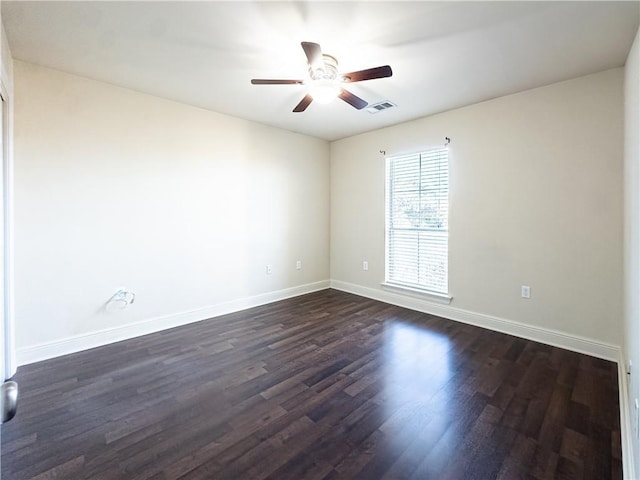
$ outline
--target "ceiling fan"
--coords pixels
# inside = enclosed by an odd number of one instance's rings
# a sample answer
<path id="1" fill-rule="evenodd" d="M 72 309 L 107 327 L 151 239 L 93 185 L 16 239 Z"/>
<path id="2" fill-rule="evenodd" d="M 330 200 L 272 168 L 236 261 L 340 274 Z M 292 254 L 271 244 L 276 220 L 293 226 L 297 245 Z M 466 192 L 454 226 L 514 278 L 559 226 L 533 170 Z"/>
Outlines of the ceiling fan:
<path id="1" fill-rule="evenodd" d="M 308 61 L 309 79 L 305 80 L 269 79 L 252 79 L 251 84 L 256 85 L 271 85 L 286 84 L 309 85 L 309 91 L 293 110 L 293 112 L 303 112 L 314 100 L 320 103 L 328 103 L 337 97 L 359 110 L 367 106 L 368 102 L 341 87 L 345 83 L 351 83 L 392 76 L 392 69 L 388 65 L 342 74 L 338 74 L 338 61 L 334 56 L 323 54 L 319 44 L 311 42 L 300 42 Z"/>

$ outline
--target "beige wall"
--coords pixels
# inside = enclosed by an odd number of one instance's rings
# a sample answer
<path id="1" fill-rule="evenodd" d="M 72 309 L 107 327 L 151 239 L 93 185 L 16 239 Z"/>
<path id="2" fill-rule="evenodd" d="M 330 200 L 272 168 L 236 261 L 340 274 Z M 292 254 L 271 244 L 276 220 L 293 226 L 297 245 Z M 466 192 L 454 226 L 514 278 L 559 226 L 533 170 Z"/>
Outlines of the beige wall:
<path id="1" fill-rule="evenodd" d="M 624 340 L 623 345 L 625 361 L 633 364 L 628 388 L 628 404 L 631 408 L 630 429 L 633 439 L 633 446 L 632 450 L 635 454 L 635 472 L 640 475 L 640 447 L 637 435 L 633 426 L 637 421 L 637 413 L 634 408 L 634 400 L 640 397 L 640 382 L 638 378 L 640 366 L 640 30 L 639 30 L 627 60 L 625 68 L 624 94 L 625 114 L 624 175 L 625 182 L 624 187 L 624 226 Z"/>
<path id="2" fill-rule="evenodd" d="M 15 122 L 16 291 L 17 351 L 167 316 L 211 310 L 211 306 L 329 280 L 329 146 L 327 142 L 219 114 L 26 63 L 15 62 Z M 134 305 L 122 312 L 105 313 L 103 305 L 122 285 L 137 294 Z M 267 263 L 274 267 L 271 276 L 265 273 Z M 296 270 L 296 260 L 302 260 L 303 270 Z"/>
<path id="3" fill-rule="evenodd" d="M 384 161 L 380 149 L 391 155 L 443 144 L 445 135 L 451 138 L 450 247 L 450 293 L 453 297 L 451 307 L 620 346 L 622 330 L 622 149 L 623 137 L 622 90 L 623 72 L 621 68 L 512 95 L 331 143 L 331 276 L 334 281 L 379 290 L 384 277 Z M 531 286 L 531 300 L 520 298 L 520 285 Z M 362 260 L 369 260 L 369 271 L 362 271 Z"/>
<path id="4" fill-rule="evenodd" d="M 615 345 L 622 343 L 622 68 L 501 98 L 332 143 L 274 129 L 29 64 L 16 61 L 16 290 L 19 349 L 289 288 L 329 279 L 329 231 L 331 238 L 331 279 L 378 290 L 384 277 L 384 161 L 380 149 L 392 154 L 442 144 L 445 136 L 451 137 L 450 289 L 453 307 Z M 120 285 L 137 292 L 136 306 L 118 315 L 106 314 L 100 309 Z M 519 298 L 523 283 L 533 288 L 530 301 Z M 329 230 L 329 171 L 331 178 L 331 222 Z M 274 275 L 264 275 L 265 264 L 274 265 Z M 362 260 L 369 260 L 369 272 L 362 271 Z M 294 270 L 297 259 L 303 260 L 303 270 Z"/>

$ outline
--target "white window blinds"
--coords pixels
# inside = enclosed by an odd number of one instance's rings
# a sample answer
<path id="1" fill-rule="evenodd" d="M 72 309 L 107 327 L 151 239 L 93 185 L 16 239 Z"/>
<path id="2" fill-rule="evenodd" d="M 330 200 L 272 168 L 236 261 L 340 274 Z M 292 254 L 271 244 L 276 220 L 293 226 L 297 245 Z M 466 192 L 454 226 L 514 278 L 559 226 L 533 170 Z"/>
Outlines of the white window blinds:
<path id="1" fill-rule="evenodd" d="M 386 283 L 445 294 L 448 293 L 448 197 L 449 189 L 448 148 L 438 148 L 418 153 L 387 158 L 386 219 Z"/>

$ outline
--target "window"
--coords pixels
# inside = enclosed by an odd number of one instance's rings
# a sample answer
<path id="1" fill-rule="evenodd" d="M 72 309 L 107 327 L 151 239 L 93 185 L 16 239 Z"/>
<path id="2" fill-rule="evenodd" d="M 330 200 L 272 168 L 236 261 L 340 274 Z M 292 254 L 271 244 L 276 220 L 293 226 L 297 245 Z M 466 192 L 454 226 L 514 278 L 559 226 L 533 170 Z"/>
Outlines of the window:
<path id="1" fill-rule="evenodd" d="M 440 294 L 448 294 L 448 182 L 449 178 L 448 159 L 448 149 L 444 147 L 407 155 L 388 157 L 386 161 L 386 274 L 385 283 Z"/>

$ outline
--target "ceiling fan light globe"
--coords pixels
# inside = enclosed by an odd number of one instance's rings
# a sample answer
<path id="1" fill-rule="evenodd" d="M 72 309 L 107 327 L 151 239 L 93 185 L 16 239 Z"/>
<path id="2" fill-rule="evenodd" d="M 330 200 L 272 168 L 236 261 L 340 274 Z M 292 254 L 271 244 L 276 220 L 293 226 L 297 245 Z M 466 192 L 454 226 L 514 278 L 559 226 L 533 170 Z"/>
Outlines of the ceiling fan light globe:
<path id="1" fill-rule="evenodd" d="M 340 85 L 334 81 L 320 80 L 311 82 L 308 94 L 309 93 L 313 98 L 313 100 L 321 104 L 325 104 L 329 103 L 339 95 L 341 91 Z"/>

